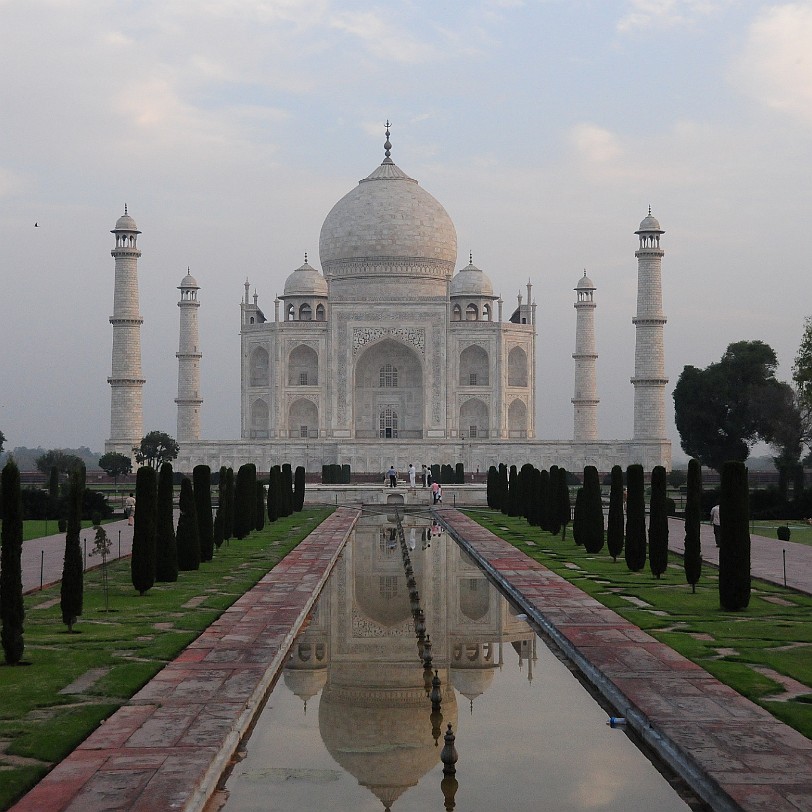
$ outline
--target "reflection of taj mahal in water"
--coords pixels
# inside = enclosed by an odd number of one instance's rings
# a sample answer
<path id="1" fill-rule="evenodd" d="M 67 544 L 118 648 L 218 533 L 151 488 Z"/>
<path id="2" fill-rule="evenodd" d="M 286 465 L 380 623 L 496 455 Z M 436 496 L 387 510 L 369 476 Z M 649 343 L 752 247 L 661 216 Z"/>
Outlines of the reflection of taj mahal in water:
<path id="1" fill-rule="evenodd" d="M 639 225 L 637 297 L 632 440 L 599 440 L 594 283 L 584 274 L 575 285 L 573 440 L 539 441 L 536 422 L 537 308 L 530 280 L 514 308 L 506 307 L 488 275 L 472 262 L 457 270 L 457 236 L 453 221 L 440 203 L 392 161 L 388 128 L 384 161 L 333 206 L 322 225 L 319 242 L 320 271 L 306 260 L 286 278 L 283 293 L 264 306 L 246 278 L 241 308 L 239 440 L 202 441 L 198 281 L 189 273 L 180 281 L 177 414 L 178 470 L 188 471 L 201 462 L 215 469 L 252 462 L 262 471 L 283 460 L 315 471 L 324 463 L 348 463 L 354 471 L 376 472 L 413 463 L 460 462 L 471 472 L 508 460 L 544 468 L 554 463 L 572 470 L 591 464 L 605 471 L 615 464 L 670 465 L 670 443 L 666 437 L 661 264 L 660 225 L 650 212 Z M 140 333 L 137 274 L 139 228 L 126 211 L 114 226 L 115 289 L 114 293 L 111 433 L 104 449 L 129 453 L 143 435 Z M 544 347 L 561 353 L 560 336 L 546 337 Z M 255 287 L 267 290 L 269 284 L 260 278 Z"/>
<path id="2" fill-rule="evenodd" d="M 439 726 L 432 731 L 425 673 L 420 660 L 401 553 L 392 522 L 381 516 L 365 519 L 356 527 L 354 542 L 346 547 L 326 586 L 307 630 L 297 639 L 284 671 L 285 684 L 306 703 L 321 692 L 318 706 L 319 732 L 332 758 L 389 807 L 438 763 L 443 742 Z M 442 729 L 450 722 L 456 727 L 458 710 L 454 689 L 472 703 L 489 689 L 496 670 L 509 655 L 513 663 L 518 655 L 532 680 L 536 635 L 524 620 L 517 619 L 507 601 L 491 586 L 482 570 L 446 535 L 430 537 L 431 527 L 426 521 L 405 527 L 408 546 L 416 549 L 411 555 L 432 647 L 433 663 L 443 684 Z"/>

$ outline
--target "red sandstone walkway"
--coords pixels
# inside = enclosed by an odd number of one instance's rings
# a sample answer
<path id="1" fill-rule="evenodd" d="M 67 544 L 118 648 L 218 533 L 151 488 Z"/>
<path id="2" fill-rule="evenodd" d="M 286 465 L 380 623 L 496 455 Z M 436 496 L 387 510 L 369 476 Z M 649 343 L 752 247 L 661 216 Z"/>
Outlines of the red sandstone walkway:
<path id="1" fill-rule="evenodd" d="M 341 508 L 328 518 L 183 652 L 12 808 L 17 812 L 107 812 L 112 809 L 145 812 L 173 809 L 202 809 L 254 717 L 283 662 L 289 646 L 316 599 L 360 512 Z"/>
<path id="2" fill-rule="evenodd" d="M 812 742 L 666 646 L 456 510 L 443 508 L 438 514 L 452 533 L 550 636 L 646 742 L 664 757 L 715 810 L 746 810 L 750 812 L 799 812 L 812 810 Z"/>

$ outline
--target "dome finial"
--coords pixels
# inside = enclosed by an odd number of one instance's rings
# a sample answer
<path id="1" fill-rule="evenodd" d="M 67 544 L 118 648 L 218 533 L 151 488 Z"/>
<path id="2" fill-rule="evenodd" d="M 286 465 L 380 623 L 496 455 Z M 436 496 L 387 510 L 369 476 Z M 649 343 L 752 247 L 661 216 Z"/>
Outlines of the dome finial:
<path id="1" fill-rule="evenodd" d="M 304 263 L 307 264 L 308 262 L 308 256 L 306 250 L 304 253 Z"/>
<path id="2" fill-rule="evenodd" d="M 473 265 L 472 256 L 472 251 L 469 251 L 469 264 Z"/>
<path id="3" fill-rule="evenodd" d="M 386 138 L 384 146 L 385 150 L 385 158 L 383 163 L 392 163 L 391 157 L 391 151 L 392 145 L 389 139 L 390 135 L 390 129 L 389 129 L 391 125 L 388 118 L 385 125 L 385 134 Z"/>
<path id="4" fill-rule="evenodd" d="M 125 215 L 129 214 L 128 213 L 127 203 L 125 201 Z"/>
<path id="5" fill-rule="evenodd" d="M 649 203 L 648 210 L 648 214 L 650 217 L 652 213 L 651 206 Z"/>

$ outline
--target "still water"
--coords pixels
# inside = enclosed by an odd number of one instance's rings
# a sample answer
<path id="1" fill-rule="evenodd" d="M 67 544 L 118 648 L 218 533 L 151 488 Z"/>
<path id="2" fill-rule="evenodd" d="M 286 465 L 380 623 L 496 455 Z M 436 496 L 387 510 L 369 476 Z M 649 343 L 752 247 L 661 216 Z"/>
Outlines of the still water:
<path id="1" fill-rule="evenodd" d="M 401 546 L 390 515 L 364 515 L 331 575 L 307 626 L 295 643 L 288 662 L 226 784 L 226 812 L 330 810 L 421 812 L 456 808 L 462 812 L 604 810 L 672 812 L 689 808 L 622 730 L 607 727 L 607 714 L 467 555 L 428 518 L 405 515 L 404 532 L 442 695 L 442 722 L 434 715 L 427 691 L 432 674 L 421 660 Z M 441 788 L 443 736 L 450 722 L 456 737 L 456 792 L 446 799 Z"/>

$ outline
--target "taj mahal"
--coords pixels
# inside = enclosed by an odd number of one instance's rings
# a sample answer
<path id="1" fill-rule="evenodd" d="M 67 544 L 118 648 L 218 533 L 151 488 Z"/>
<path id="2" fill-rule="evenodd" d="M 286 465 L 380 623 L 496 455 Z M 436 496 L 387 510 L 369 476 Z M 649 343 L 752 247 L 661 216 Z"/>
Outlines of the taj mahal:
<path id="1" fill-rule="evenodd" d="M 601 440 L 598 436 L 598 413 L 595 284 L 584 274 L 575 284 L 573 437 L 565 441 L 536 440 L 536 305 L 530 280 L 514 306 L 506 306 L 487 274 L 472 262 L 458 263 L 455 225 L 442 205 L 394 163 L 388 123 L 382 163 L 335 204 L 322 224 L 319 242 L 319 269 L 307 259 L 291 273 L 269 307 L 246 279 L 240 309 L 240 438 L 201 440 L 200 287 L 190 272 L 180 281 L 177 409 L 178 471 L 189 471 L 198 464 L 235 467 L 250 461 L 261 471 L 284 461 L 316 471 L 325 463 L 349 464 L 354 472 L 382 472 L 392 465 L 402 471 L 411 463 L 463 463 L 467 471 L 484 470 L 500 462 L 578 469 L 590 464 L 605 472 L 616 464 L 671 465 L 671 445 L 666 435 L 661 263 L 660 224 L 649 212 L 637 230 L 638 283 L 633 386 L 633 434 L 630 440 Z M 140 254 L 137 225 L 126 209 L 114 227 L 115 282 L 112 323 L 111 430 L 104 449 L 131 455 L 144 433 L 137 264 Z"/>

